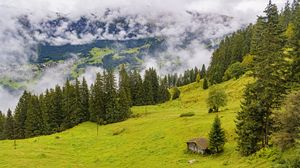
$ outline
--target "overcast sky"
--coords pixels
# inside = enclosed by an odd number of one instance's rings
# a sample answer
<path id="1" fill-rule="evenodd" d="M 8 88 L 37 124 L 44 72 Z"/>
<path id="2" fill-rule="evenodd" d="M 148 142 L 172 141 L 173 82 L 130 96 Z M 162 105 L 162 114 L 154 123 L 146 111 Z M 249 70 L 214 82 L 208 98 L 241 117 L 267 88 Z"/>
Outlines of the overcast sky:
<path id="1" fill-rule="evenodd" d="M 132 12 L 148 12 L 157 10 L 170 11 L 193 10 L 201 12 L 209 12 L 229 15 L 249 21 L 254 21 L 257 15 L 261 14 L 263 10 L 267 5 L 269 0 L 162 0 L 96 0 L 1 0 L 0 5 L 7 7 L 18 8 L 15 10 L 27 10 L 36 12 L 42 15 L 47 13 L 47 11 L 55 12 L 59 12 L 67 14 L 72 14 L 74 15 L 97 10 L 102 10 L 108 8 L 119 8 L 126 9 Z M 285 4 L 285 0 L 273 0 L 280 8 Z"/>

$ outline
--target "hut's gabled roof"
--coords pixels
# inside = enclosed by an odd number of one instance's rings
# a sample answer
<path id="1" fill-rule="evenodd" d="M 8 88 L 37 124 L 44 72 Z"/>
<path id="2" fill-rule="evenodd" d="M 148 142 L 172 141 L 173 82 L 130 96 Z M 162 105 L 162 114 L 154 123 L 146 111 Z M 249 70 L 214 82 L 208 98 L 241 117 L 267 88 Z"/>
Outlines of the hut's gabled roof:
<path id="1" fill-rule="evenodd" d="M 191 143 L 195 143 L 199 148 L 205 150 L 203 149 L 207 149 L 209 144 L 208 139 L 204 138 L 196 138 L 189 140 L 187 143 L 187 144 Z"/>

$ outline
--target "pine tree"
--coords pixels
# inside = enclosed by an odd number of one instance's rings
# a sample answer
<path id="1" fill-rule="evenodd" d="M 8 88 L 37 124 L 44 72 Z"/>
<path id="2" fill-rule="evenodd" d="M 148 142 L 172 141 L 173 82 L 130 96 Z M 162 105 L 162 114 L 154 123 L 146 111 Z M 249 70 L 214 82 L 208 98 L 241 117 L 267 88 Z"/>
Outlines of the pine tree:
<path id="1" fill-rule="evenodd" d="M 258 17 L 256 24 L 254 27 L 254 30 L 251 42 L 251 47 L 250 51 L 251 55 L 259 55 L 263 54 L 261 52 L 263 49 L 263 44 L 266 42 L 261 40 L 264 40 L 264 38 L 262 38 L 262 35 L 265 30 L 266 25 L 265 18 L 260 16 L 261 17 Z"/>
<path id="2" fill-rule="evenodd" d="M 30 98 L 30 94 L 28 92 L 24 91 L 22 96 L 20 98 L 15 110 L 14 116 L 15 120 L 15 132 L 16 138 L 25 138 L 25 124 L 27 113 L 29 100 Z"/>
<path id="3" fill-rule="evenodd" d="M 75 81 L 74 90 L 74 112 L 73 110 L 70 116 L 71 124 L 73 126 L 74 126 L 80 123 L 81 119 L 82 119 L 82 115 L 80 103 L 80 84 L 78 79 L 76 77 Z"/>
<path id="4" fill-rule="evenodd" d="M 238 136 L 237 140 L 238 144 L 238 149 L 241 154 L 245 156 L 247 156 L 259 150 L 262 144 L 260 144 L 263 134 L 263 127 L 262 122 L 263 124 L 264 120 L 261 116 L 263 112 L 263 107 L 260 101 L 259 102 L 259 97 L 258 92 L 262 91 L 263 90 L 262 86 L 258 91 L 257 84 L 255 83 L 253 84 L 249 84 L 246 88 L 245 92 L 244 93 L 244 101 L 243 101 L 241 106 L 242 110 L 237 114 L 236 125 L 236 132 Z"/>
<path id="5" fill-rule="evenodd" d="M 154 68 L 150 68 L 149 70 L 151 78 L 150 82 L 151 81 L 152 92 L 153 102 L 155 104 L 157 104 L 159 101 L 159 78 L 157 74 L 155 69 Z"/>
<path id="6" fill-rule="evenodd" d="M 294 35 L 291 40 L 291 46 L 293 49 L 292 55 L 293 57 L 293 62 L 291 72 L 292 70 L 292 81 L 297 85 L 299 85 L 300 81 L 300 39 L 300 6 L 299 1 L 293 3 L 293 15 L 294 17 L 292 23 L 294 26 L 294 31 L 295 29 Z"/>
<path id="7" fill-rule="evenodd" d="M 203 81 L 203 87 L 201 87 L 205 90 L 208 89 L 208 82 L 206 76 Z"/>
<path id="8" fill-rule="evenodd" d="M 54 133 L 59 131 L 64 130 L 61 126 L 64 119 L 64 115 L 62 109 L 62 91 L 60 87 L 61 86 L 56 85 L 55 88 L 55 89 L 46 90 L 45 94 L 43 97 L 41 94 L 40 99 L 40 104 L 43 115 L 44 122 L 46 130 L 45 129 L 45 134 L 49 134 Z"/>
<path id="9" fill-rule="evenodd" d="M 205 78 L 206 76 L 206 69 L 204 64 L 203 64 L 201 69 L 200 74 L 201 79 Z"/>
<path id="10" fill-rule="evenodd" d="M 126 71 L 124 63 L 122 66 L 121 64 L 121 70 L 119 72 L 119 88 L 123 89 L 125 91 L 127 98 L 127 102 L 128 100 L 130 107 L 132 104 L 132 99 L 131 92 L 130 83 L 130 79 L 128 73 Z"/>
<path id="11" fill-rule="evenodd" d="M 144 105 L 149 105 L 154 104 L 154 99 L 153 97 L 154 93 L 152 85 L 151 75 L 149 70 L 146 70 L 145 73 L 145 75 L 143 83 L 143 87 L 144 91 L 143 98 Z"/>
<path id="12" fill-rule="evenodd" d="M 83 111 L 81 103 L 82 98 L 81 93 L 81 85 L 78 79 L 76 79 L 75 81 L 74 96 L 75 94 L 74 102 L 75 100 L 74 107 L 75 105 L 74 110 L 74 111 L 71 116 L 71 121 L 73 121 L 72 125 L 76 125 L 85 121 L 86 113 L 87 112 Z"/>
<path id="13" fill-rule="evenodd" d="M 190 83 L 189 72 L 189 70 L 187 70 L 184 72 L 183 79 L 183 84 L 186 85 Z"/>
<path id="14" fill-rule="evenodd" d="M 200 79 L 201 79 L 200 73 L 201 75 L 201 70 L 199 70 L 196 66 L 194 69 L 194 76 L 195 74 L 194 78 L 194 82 L 198 81 L 197 80 L 197 77 L 199 73 Z"/>
<path id="15" fill-rule="evenodd" d="M 62 99 L 62 111 L 64 115 L 64 119 L 62 125 L 63 129 L 71 128 L 76 122 L 73 117 L 76 109 L 75 100 L 76 96 L 75 95 L 75 89 L 73 85 L 71 85 L 69 80 L 67 80 L 63 88 Z"/>
<path id="16" fill-rule="evenodd" d="M 89 103 L 89 118 L 90 116 L 89 120 L 93 122 L 97 122 L 96 104 L 96 100 L 95 95 L 96 95 L 95 91 L 94 86 L 92 83 L 90 87 Z"/>
<path id="17" fill-rule="evenodd" d="M 143 94 L 144 92 L 143 96 L 144 104 L 146 105 L 150 105 L 155 104 L 159 102 L 159 79 L 155 69 L 151 68 L 149 68 L 149 69 L 145 71 L 145 74 L 143 84 L 143 90 L 144 88 Z"/>
<path id="18" fill-rule="evenodd" d="M 169 101 L 171 96 L 169 90 L 168 92 L 167 81 L 167 77 L 163 77 L 165 78 L 161 80 L 159 88 L 159 96 L 158 94 L 159 99 L 159 103 L 163 103 L 167 101 Z"/>
<path id="19" fill-rule="evenodd" d="M 179 86 L 177 85 L 178 83 L 178 75 L 179 74 L 175 73 L 172 80 L 172 87 Z"/>
<path id="20" fill-rule="evenodd" d="M 6 118 L 4 126 L 3 135 L 4 135 L 4 139 L 13 139 L 15 138 L 14 133 L 14 125 L 15 125 L 13 116 L 12 115 L 12 111 L 9 109 L 8 109 Z"/>
<path id="21" fill-rule="evenodd" d="M 135 70 L 134 71 L 130 76 L 130 87 L 132 99 L 133 105 L 137 106 L 142 105 L 144 104 L 143 99 L 143 94 L 144 96 L 143 90 L 144 92 L 143 87 L 143 82 L 141 76 L 138 72 L 139 71 Z"/>
<path id="22" fill-rule="evenodd" d="M 256 82 L 248 87 L 245 92 L 245 101 L 242 105 L 242 111 L 238 113 L 237 120 L 238 148 L 243 155 L 248 155 L 256 151 L 262 147 L 267 147 L 269 144 L 269 138 L 272 128 L 272 121 L 270 116 L 273 114 L 273 110 L 279 108 L 287 90 L 286 85 L 286 62 L 282 50 L 283 43 L 284 41 L 282 35 L 283 30 L 279 24 L 278 13 L 276 5 L 272 4 L 271 1 L 265 11 L 266 17 L 260 17 L 258 21 L 255 36 L 255 43 L 251 43 L 253 48 L 251 50 L 254 56 L 253 76 L 256 78 Z M 260 141 L 262 145 L 258 145 Z M 260 43 L 258 40 L 260 37 Z"/>
<path id="23" fill-rule="evenodd" d="M 4 127 L 5 121 L 6 119 L 4 114 L 2 114 L 1 110 L 0 112 L 0 140 L 3 140 L 4 138 Z"/>
<path id="24" fill-rule="evenodd" d="M 104 77 L 104 89 L 105 95 L 104 99 L 105 111 L 104 121 L 106 121 L 106 123 L 112 123 L 116 122 L 120 120 L 120 115 L 119 106 L 117 98 L 116 86 L 115 81 L 115 77 L 113 73 L 113 71 L 108 71 L 106 75 Z"/>
<path id="25" fill-rule="evenodd" d="M 119 115 L 121 115 L 117 118 L 119 118 L 118 121 L 122 121 L 130 117 L 131 113 L 130 111 L 130 107 L 128 99 L 128 96 L 126 94 L 126 90 L 124 88 L 120 88 L 119 93 L 118 106 L 119 104 Z"/>
<path id="26" fill-rule="evenodd" d="M 104 78 L 105 74 L 104 73 L 102 77 L 100 73 L 97 73 L 96 78 L 96 80 L 91 88 L 91 90 L 89 102 L 90 120 L 99 124 L 104 124 L 104 122 L 106 118 L 105 101 L 104 82 Z"/>
<path id="27" fill-rule="evenodd" d="M 80 103 L 81 111 L 82 111 L 84 116 L 82 121 L 88 121 L 90 119 L 89 112 L 89 91 L 87 83 L 84 77 L 83 77 L 81 86 L 80 87 Z"/>
<path id="28" fill-rule="evenodd" d="M 42 135 L 44 132 L 45 124 L 44 126 L 43 116 L 41 111 L 40 104 L 39 100 L 37 96 L 31 96 L 28 104 L 28 108 L 27 115 L 25 123 L 25 136 L 26 138 L 35 136 Z"/>
<path id="29" fill-rule="evenodd" d="M 48 117 L 50 117 L 50 121 L 52 121 L 52 126 L 49 126 L 52 128 L 53 132 L 58 132 L 56 131 L 62 130 L 62 124 L 64 120 L 64 112 L 62 108 L 63 104 L 63 93 L 61 87 L 58 85 L 56 85 L 54 92 L 51 94 L 53 94 L 52 98 L 53 108 L 53 112 L 51 116 Z"/>
<path id="30" fill-rule="evenodd" d="M 176 84 L 177 87 L 183 86 L 184 84 L 183 76 L 184 75 L 180 74 L 177 79 Z"/>
<path id="31" fill-rule="evenodd" d="M 287 27 L 290 22 L 292 18 L 291 4 L 290 4 L 289 0 L 287 0 L 287 1 L 282 12 L 281 13 L 279 20 L 280 21 L 280 25 L 284 26 L 283 27 L 283 28 L 287 28 Z"/>
<path id="32" fill-rule="evenodd" d="M 50 117 L 52 114 L 52 109 L 53 111 L 51 104 L 50 94 L 48 90 L 47 89 L 46 94 L 48 96 L 44 96 L 42 93 L 39 97 L 39 101 L 40 109 L 42 117 L 43 123 L 43 133 L 41 134 L 47 135 L 52 133 L 50 126 L 50 123 L 53 121 L 50 121 Z"/>
<path id="33" fill-rule="evenodd" d="M 189 72 L 190 83 L 197 81 L 196 80 L 196 75 L 194 69 L 191 69 Z"/>
<path id="34" fill-rule="evenodd" d="M 217 114 L 214 120 L 214 122 L 212 126 L 211 130 L 209 134 L 209 149 L 214 153 L 218 153 L 223 151 L 223 147 L 224 147 L 226 141 L 225 132 L 222 128 L 220 119 Z"/>
<path id="35" fill-rule="evenodd" d="M 257 77 L 258 90 L 262 85 L 264 89 L 260 94 L 261 99 L 263 106 L 265 109 L 261 117 L 264 118 L 264 127 L 263 146 L 268 146 L 269 142 L 269 136 L 271 132 L 271 124 L 270 117 L 272 114 L 272 109 L 279 108 L 286 92 L 287 91 L 285 83 L 286 83 L 286 62 L 283 53 L 282 48 L 284 40 L 283 41 L 282 32 L 283 32 L 282 28 L 279 24 L 277 7 L 270 2 L 270 3 L 266 9 L 265 12 L 267 16 L 266 19 L 266 27 L 263 36 L 265 43 L 261 51 L 254 58 L 254 64 L 255 62 L 254 71 L 254 77 Z"/>

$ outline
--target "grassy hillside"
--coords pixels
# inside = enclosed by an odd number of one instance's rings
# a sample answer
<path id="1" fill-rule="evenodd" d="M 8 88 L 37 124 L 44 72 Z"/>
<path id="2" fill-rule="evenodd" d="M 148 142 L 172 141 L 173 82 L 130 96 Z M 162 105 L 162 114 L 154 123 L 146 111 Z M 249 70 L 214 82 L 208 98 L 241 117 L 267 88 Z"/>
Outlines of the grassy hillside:
<path id="1" fill-rule="evenodd" d="M 235 126 L 234 121 L 236 113 L 239 109 L 243 89 L 246 84 L 252 81 L 250 78 L 244 77 L 238 80 L 232 80 L 213 87 L 220 87 L 225 88 L 229 96 L 229 102 L 227 107 L 221 109 L 220 115 L 223 126 L 226 131 L 228 142 L 225 146 L 225 150 L 223 154 L 210 156 L 203 156 L 190 153 L 186 151 L 186 141 L 192 138 L 202 136 L 207 137 L 214 118 L 216 114 L 208 114 L 205 101 L 208 94 L 208 90 L 202 90 L 202 83 L 195 83 L 179 88 L 182 92 L 181 97 L 177 100 L 168 102 L 164 104 L 154 106 L 132 107 L 135 117 L 123 122 L 102 126 L 99 127 L 99 133 L 97 137 L 97 126 L 93 123 L 87 122 L 64 132 L 48 136 L 39 137 L 17 141 L 17 149 L 14 149 L 13 142 L 8 140 L 0 141 L 0 167 L 110 167 L 162 167 L 166 168 L 199 167 L 269 167 L 272 161 L 261 157 L 254 156 L 246 158 L 240 157 L 235 148 L 236 144 L 234 140 L 235 135 L 234 130 Z M 196 116 L 184 118 L 179 115 L 188 112 L 194 112 Z M 188 161 L 196 159 L 191 165 Z"/>

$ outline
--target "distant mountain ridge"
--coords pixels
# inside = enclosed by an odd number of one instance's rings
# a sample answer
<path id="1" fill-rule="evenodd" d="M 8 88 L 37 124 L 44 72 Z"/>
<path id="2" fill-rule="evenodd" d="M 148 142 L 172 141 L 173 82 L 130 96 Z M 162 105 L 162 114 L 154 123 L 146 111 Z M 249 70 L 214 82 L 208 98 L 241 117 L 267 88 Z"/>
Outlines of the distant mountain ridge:
<path id="1" fill-rule="evenodd" d="M 177 16 L 167 15 L 156 16 L 159 18 L 147 18 L 147 16 L 131 15 L 123 15 L 117 12 L 117 14 L 111 10 L 107 10 L 102 16 L 100 15 L 92 14 L 75 18 L 70 18 L 57 13 L 55 18 L 47 18 L 35 24 L 31 22 L 29 14 L 18 17 L 18 21 L 23 29 L 36 40 L 42 43 L 53 45 L 76 44 L 76 41 L 64 41 L 63 39 L 73 34 L 76 38 L 81 39 L 85 38 L 85 36 L 90 35 L 90 40 L 126 40 L 161 36 L 164 37 L 177 35 L 182 37 L 183 41 L 186 42 L 196 39 L 203 41 L 211 40 L 205 36 L 205 29 L 210 28 L 210 24 L 218 24 L 224 27 L 230 27 L 230 23 L 234 18 L 223 15 L 213 14 L 206 14 L 188 11 L 185 12 L 186 17 L 182 21 L 176 22 Z M 169 28 L 181 26 L 180 24 L 184 24 L 183 31 L 173 32 L 172 33 L 164 32 Z M 56 38 L 61 38 L 62 41 L 50 41 Z M 211 35 L 215 34 L 217 30 L 211 30 Z M 82 40 L 80 44 L 91 42 Z M 192 24 L 188 22 L 193 22 Z"/>
<path id="2" fill-rule="evenodd" d="M 70 58 L 70 53 L 86 55 L 93 47 L 104 48 L 133 48 L 145 45 L 146 40 L 150 45 L 149 53 L 144 51 L 144 56 L 154 56 L 156 52 L 161 52 L 168 49 L 168 45 L 162 42 L 175 35 L 180 38 L 173 47 L 183 49 L 194 41 L 204 44 L 208 49 L 212 49 L 217 46 L 217 41 L 221 37 L 205 37 L 206 26 L 212 22 L 214 24 L 221 24 L 225 27 L 228 27 L 233 18 L 224 15 L 210 14 L 203 14 L 195 12 L 187 11 L 186 14 L 196 26 L 185 26 L 184 31 L 173 34 L 163 32 L 169 29 L 173 25 L 175 28 L 177 23 L 171 20 L 165 23 L 157 23 L 137 15 L 120 15 L 116 15 L 114 11 L 107 9 L 102 16 L 98 16 L 95 14 L 91 14 L 87 16 L 81 16 L 74 20 L 58 13 L 56 14 L 56 18 L 46 19 L 36 24 L 31 23 L 29 16 L 26 15 L 19 17 L 18 21 L 26 34 L 31 36 L 34 40 L 38 42 L 38 58 L 32 61 L 35 63 L 42 63 L 48 61 L 53 61 L 64 60 Z M 138 58 L 143 59 L 142 55 Z M 164 18 L 169 16 L 160 16 Z"/>
<path id="3" fill-rule="evenodd" d="M 151 59 L 158 60 L 160 65 L 169 66 L 165 63 L 172 61 L 172 71 L 178 66 L 186 65 L 184 58 L 181 58 L 180 51 L 189 50 L 202 44 L 207 50 L 213 50 L 224 36 L 233 31 L 234 18 L 223 15 L 213 14 L 206 14 L 188 11 L 178 14 L 171 13 L 157 14 L 154 16 L 149 16 L 134 14 L 125 14 L 118 10 L 113 10 L 107 9 L 104 13 L 96 14 L 97 13 L 73 17 L 57 13 L 48 17 L 38 20 L 28 14 L 17 17 L 18 35 L 31 43 L 30 49 L 37 53 L 31 56 L 29 60 L 30 67 L 26 66 L 26 71 L 32 75 L 19 75 L 9 80 L 5 71 L 1 72 L 0 77 L 0 84 L 10 87 L 19 88 L 23 86 L 18 83 L 26 81 L 29 82 L 38 80 L 48 68 L 61 64 L 70 59 L 75 59 L 69 73 L 70 77 L 74 78 L 85 72 L 85 68 L 91 66 L 105 68 L 115 68 L 122 64 L 127 64 L 129 69 L 143 69 L 146 60 Z M 10 68 L 9 73 L 15 69 Z M 18 71 L 24 67 L 21 65 Z"/>

